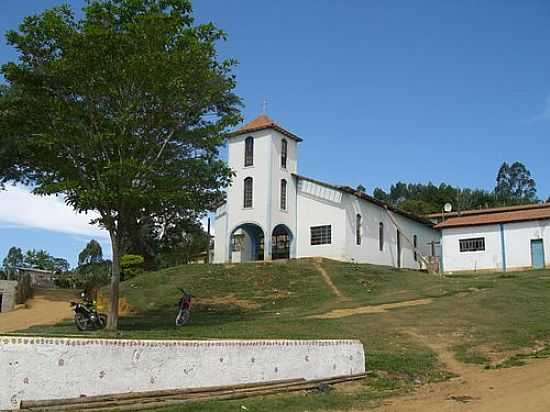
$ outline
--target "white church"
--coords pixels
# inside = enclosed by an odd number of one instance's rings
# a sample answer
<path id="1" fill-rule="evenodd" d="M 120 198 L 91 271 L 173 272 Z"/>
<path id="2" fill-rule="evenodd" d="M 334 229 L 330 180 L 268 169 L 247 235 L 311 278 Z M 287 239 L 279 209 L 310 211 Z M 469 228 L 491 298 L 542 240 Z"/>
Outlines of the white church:
<path id="1" fill-rule="evenodd" d="M 302 139 L 273 121 L 264 114 L 232 133 L 228 143 L 228 165 L 235 173 L 232 186 L 227 191 L 226 202 L 219 206 L 215 213 L 215 236 L 214 263 L 220 263 L 312 257 L 323 257 L 342 260 L 418 269 L 423 267 L 423 256 L 430 256 L 433 252 L 433 242 L 439 241 L 440 235 L 430 220 L 396 209 L 349 187 L 331 185 L 298 174 L 298 146 Z"/>

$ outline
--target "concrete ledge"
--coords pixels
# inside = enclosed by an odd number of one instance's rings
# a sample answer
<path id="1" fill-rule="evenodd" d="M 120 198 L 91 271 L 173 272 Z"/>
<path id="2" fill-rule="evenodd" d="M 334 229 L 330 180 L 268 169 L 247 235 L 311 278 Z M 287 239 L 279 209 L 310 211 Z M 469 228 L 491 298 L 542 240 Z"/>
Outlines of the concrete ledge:
<path id="1" fill-rule="evenodd" d="M 194 388 L 300 378 L 310 380 L 365 373 L 365 357 L 362 343 L 355 340 L 242 340 L 187 341 L 82 339 L 33 337 L 16 337 L 0 336 L 0 410 L 17 410 L 22 400 L 44 400 L 140 391 Z"/>

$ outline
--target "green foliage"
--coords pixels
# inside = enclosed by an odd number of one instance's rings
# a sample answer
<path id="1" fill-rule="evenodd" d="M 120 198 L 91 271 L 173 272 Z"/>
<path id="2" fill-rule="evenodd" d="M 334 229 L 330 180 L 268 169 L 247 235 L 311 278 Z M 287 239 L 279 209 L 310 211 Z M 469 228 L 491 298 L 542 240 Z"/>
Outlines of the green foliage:
<path id="1" fill-rule="evenodd" d="M 111 276 L 111 261 L 102 261 L 100 262 L 84 264 L 78 267 L 73 271 L 72 275 L 65 280 L 61 280 L 67 285 L 62 287 L 68 287 L 88 290 L 103 287 L 109 283 Z"/>
<path id="2" fill-rule="evenodd" d="M 535 180 L 531 176 L 530 172 L 523 163 L 517 161 L 510 165 L 506 162 L 503 163 L 498 172 L 495 193 L 497 197 L 501 202 L 509 204 L 515 204 L 532 203 L 538 201 L 536 194 L 537 193 Z"/>
<path id="3" fill-rule="evenodd" d="M 39 250 L 33 249 L 27 251 L 24 256 L 23 266 L 27 267 L 40 269 L 63 273 L 69 270 L 70 266 L 67 260 L 63 258 L 57 258 L 52 256 L 45 250 Z"/>
<path id="4" fill-rule="evenodd" d="M 79 266 L 100 263 L 103 261 L 103 254 L 101 245 L 95 240 L 93 238 L 80 253 L 78 258 L 78 262 Z"/>
<path id="5" fill-rule="evenodd" d="M 110 232 L 113 253 L 113 287 L 115 291 L 119 276 L 119 257 L 123 252 L 123 240 L 130 236 L 132 228 L 146 218 L 156 225 L 166 213 L 202 212 L 223 197 L 222 189 L 230 183 L 231 171 L 217 155 L 229 129 L 240 121 L 240 99 L 233 93 L 236 83 L 233 71 L 236 61 L 219 59 L 215 45 L 227 36 L 211 23 L 195 25 L 189 0 L 90 0 L 83 10 L 83 17 L 79 20 L 68 5 L 53 8 L 39 15 L 25 18 L 18 31 L 8 31 L 7 42 L 18 50 L 18 60 L 2 66 L 2 73 L 8 85 L 0 90 L 0 148 L 6 146 L 0 153 L 0 184 L 13 180 L 32 183 L 36 194 L 63 194 L 68 204 L 78 211 L 96 210 L 100 217 L 95 221 Z M 117 314 L 109 316 L 110 328 L 116 327 Z"/>
<path id="6" fill-rule="evenodd" d="M 430 213 L 441 212 L 445 203 L 451 202 L 455 210 L 465 210 L 494 207 L 537 202 L 535 181 L 531 177 L 530 173 L 522 163 L 516 162 L 509 166 L 505 161 L 499 170 L 497 178 L 497 185 L 494 191 L 488 191 L 480 189 L 459 188 L 443 183 L 438 186 L 431 183 L 425 184 L 407 184 L 403 182 L 398 182 L 390 187 L 389 194 L 380 188 L 375 188 L 372 194 L 375 198 L 401 208 L 407 211 L 421 215 Z"/>
<path id="7" fill-rule="evenodd" d="M 121 267 L 124 280 L 130 279 L 142 273 L 143 272 L 144 258 L 138 255 L 123 255 L 121 258 Z"/>

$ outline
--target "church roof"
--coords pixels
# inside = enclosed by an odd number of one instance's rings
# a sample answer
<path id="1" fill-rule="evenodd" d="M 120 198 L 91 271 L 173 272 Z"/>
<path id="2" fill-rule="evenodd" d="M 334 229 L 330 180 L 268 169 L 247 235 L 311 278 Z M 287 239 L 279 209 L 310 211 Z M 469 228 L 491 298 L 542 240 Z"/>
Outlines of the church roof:
<path id="1" fill-rule="evenodd" d="M 271 129 L 275 130 L 288 137 L 299 142 L 303 140 L 293 133 L 285 129 L 278 124 L 265 114 L 260 115 L 248 123 L 244 125 L 235 131 L 231 133 L 232 137 L 247 133 L 252 132 L 258 131 L 266 129 Z"/>
<path id="2" fill-rule="evenodd" d="M 335 185 L 307 177 L 296 174 L 292 174 L 298 179 L 306 180 L 331 189 L 352 195 L 358 198 L 374 204 L 385 209 L 387 209 L 397 214 L 401 215 L 417 222 L 428 226 L 433 227 L 434 223 L 426 218 L 401 209 L 375 198 L 365 193 L 352 188 L 348 186 Z"/>

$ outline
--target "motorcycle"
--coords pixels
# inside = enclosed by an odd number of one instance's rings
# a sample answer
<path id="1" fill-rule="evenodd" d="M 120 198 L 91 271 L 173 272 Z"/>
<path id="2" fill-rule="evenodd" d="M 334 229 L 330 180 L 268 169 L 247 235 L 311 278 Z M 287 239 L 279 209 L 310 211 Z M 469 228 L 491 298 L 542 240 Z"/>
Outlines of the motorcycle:
<path id="1" fill-rule="evenodd" d="M 80 295 L 83 301 L 84 302 L 71 302 L 71 306 L 75 314 L 74 321 L 75 319 L 75 324 L 78 330 L 83 331 L 97 330 L 105 328 L 107 321 L 107 315 L 97 312 L 96 305 L 94 301 L 88 298 L 83 291 Z"/>
<path id="2" fill-rule="evenodd" d="M 177 305 L 178 307 L 178 313 L 176 319 L 176 326 L 183 326 L 188 322 L 190 318 L 190 314 L 192 303 L 192 295 L 188 294 L 181 288 L 178 289 L 183 293 Z"/>

